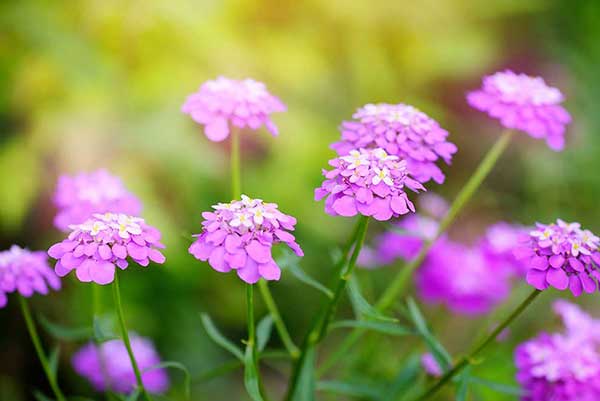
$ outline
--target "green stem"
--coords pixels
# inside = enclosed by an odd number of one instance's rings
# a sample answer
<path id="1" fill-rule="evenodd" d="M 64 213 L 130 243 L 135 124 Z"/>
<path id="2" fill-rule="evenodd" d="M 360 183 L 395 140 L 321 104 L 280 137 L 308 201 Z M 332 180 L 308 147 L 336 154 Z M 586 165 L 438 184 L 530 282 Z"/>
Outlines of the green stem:
<path id="1" fill-rule="evenodd" d="M 433 239 L 425 243 L 417 257 L 403 267 L 382 294 L 375 306 L 381 312 L 386 310 L 403 294 L 414 272 L 421 264 L 434 243 L 441 235 L 445 233 L 488 175 L 510 142 L 514 132 L 506 129 L 486 154 L 472 175 L 456 197 L 445 217 L 441 222 L 436 235 Z M 362 335 L 367 330 L 360 328 L 353 330 L 350 334 L 322 365 L 319 374 L 324 374 L 340 360 Z"/>
<path id="2" fill-rule="evenodd" d="M 41 364 L 49 382 L 51 388 L 58 401 L 66 401 L 65 397 L 61 391 L 57 383 L 55 373 L 51 371 L 49 364 L 41 344 L 39 336 L 31 315 L 30 309 L 27 300 L 22 296 L 18 296 L 23 316 L 25 320 L 28 331 Z"/>
<path id="3" fill-rule="evenodd" d="M 137 384 L 143 396 L 146 401 L 152 401 L 143 383 L 141 374 L 133 353 L 129 337 L 128 331 L 126 327 L 122 306 L 119 284 L 118 271 L 115 275 L 113 283 L 113 295 L 115 307 L 117 313 L 123 341 L 128 353 L 135 375 Z"/>
<path id="4" fill-rule="evenodd" d="M 230 161 L 231 175 L 231 187 L 233 199 L 239 199 L 241 195 L 241 179 L 240 156 L 240 139 L 238 130 L 232 127 L 231 130 L 231 157 Z"/>
<path id="5" fill-rule="evenodd" d="M 296 345 L 293 342 L 283 320 L 276 304 L 273 298 L 266 280 L 259 280 L 259 289 L 266 306 L 270 313 L 277 331 L 284 345 L 293 359 L 298 358 L 300 351 Z"/>
<path id="6" fill-rule="evenodd" d="M 506 318 L 478 345 L 466 356 L 459 359 L 455 365 L 449 370 L 432 386 L 424 393 L 415 400 L 417 401 L 422 401 L 427 399 L 435 394 L 449 381 L 466 367 L 491 343 L 496 339 L 498 335 L 510 325 L 542 292 L 541 290 L 534 289 L 526 299 L 518 305 L 516 309 Z"/>

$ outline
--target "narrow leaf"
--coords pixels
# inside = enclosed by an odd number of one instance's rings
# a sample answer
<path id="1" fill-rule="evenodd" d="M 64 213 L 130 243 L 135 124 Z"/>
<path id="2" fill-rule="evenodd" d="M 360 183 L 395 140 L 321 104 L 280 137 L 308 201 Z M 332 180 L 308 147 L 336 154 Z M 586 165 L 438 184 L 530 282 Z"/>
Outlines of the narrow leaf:
<path id="1" fill-rule="evenodd" d="M 198 383 L 208 381 L 214 378 L 234 371 L 242 367 L 243 367 L 243 363 L 236 359 L 230 361 L 216 367 L 208 369 L 200 373 L 200 374 L 193 378 L 193 381 Z"/>
<path id="2" fill-rule="evenodd" d="M 465 401 L 467 400 L 470 371 L 470 367 L 466 367 L 460 375 L 458 383 L 456 397 L 456 401 Z"/>
<path id="3" fill-rule="evenodd" d="M 34 390 L 33 393 L 34 398 L 38 401 L 56 401 L 53 399 L 48 397 L 44 394 L 41 392 L 37 390 Z"/>
<path id="4" fill-rule="evenodd" d="M 381 395 L 381 391 L 375 387 L 372 383 L 342 382 L 340 381 L 319 381 L 315 387 L 319 391 L 350 396 L 354 397 L 372 399 L 379 399 Z"/>
<path id="5" fill-rule="evenodd" d="M 53 378 L 56 378 L 57 376 L 58 365 L 60 353 L 60 348 L 61 347 L 58 346 L 54 347 L 48 358 L 48 363 L 51 374 L 52 374 Z"/>
<path id="6" fill-rule="evenodd" d="M 483 386 L 500 393 L 512 395 L 522 396 L 523 392 L 520 388 L 513 386 L 505 384 L 493 382 L 486 379 L 471 376 L 469 378 L 469 382 L 474 384 Z"/>
<path id="7" fill-rule="evenodd" d="M 420 370 L 420 358 L 416 355 L 411 356 L 405 365 L 396 376 L 394 380 L 389 384 L 381 401 L 394 401 L 398 399 L 401 394 L 405 394 L 410 387 L 414 386 L 415 381 Z"/>
<path id="8" fill-rule="evenodd" d="M 143 370 L 143 372 L 147 372 L 159 369 L 167 368 L 171 368 L 179 370 L 184 374 L 184 386 L 186 398 L 190 400 L 191 388 L 190 386 L 191 382 L 191 376 L 187 368 L 182 363 L 175 361 L 164 361 Z"/>
<path id="9" fill-rule="evenodd" d="M 259 352 L 264 350 L 270 338 L 272 332 L 273 324 L 273 320 L 271 316 L 267 315 L 258 323 L 256 331 L 257 343 L 257 348 Z"/>
<path id="10" fill-rule="evenodd" d="M 278 258 L 277 262 L 280 267 L 285 270 L 289 270 L 297 279 L 307 285 L 312 287 L 317 290 L 321 292 L 329 298 L 332 299 L 333 295 L 332 291 L 323 285 L 319 282 L 308 275 L 300 266 L 298 262 L 299 258 L 295 257 L 291 252 L 286 251 L 283 257 Z"/>
<path id="11" fill-rule="evenodd" d="M 132 393 L 124 400 L 127 401 L 137 401 L 140 395 L 141 395 L 141 391 L 139 387 L 136 387 Z"/>
<path id="12" fill-rule="evenodd" d="M 46 317 L 42 315 L 38 315 L 38 320 L 41 326 L 52 336 L 58 339 L 64 340 L 77 341 L 82 340 L 86 340 L 92 337 L 92 329 L 89 327 L 82 327 L 72 328 L 60 325 L 49 321 Z"/>
<path id="13" fill-rule="evenodd" d="M 97 343 L 101 343 L 117 339 L 119 338 L 112 330 L 108 321 L 97 316 L 94 316 L 93 325 L 93 329 L 94 339 Z"/>
<path id="14" fill-rule="evenodd" d="M 314 345 L 309 347 L 306 352 L 300 368 L 298 380 L 293 394 L 291 394 L 290 401 L 315 401 L 316 382 L 315 379 L 315 361 L 316 353 Z"/>
<path id="15" fill-rule="evenodd" d="M 229 340 L 221 334 L 212 321 L 208 314 L 202 313 L 200 315 L 204 329 L 212 340 L 218 345 L 228 351 L 237 358 L 241 361 L 244 361 L 244 356 L 241 350 Z"/>
<path id="16" fill-rule="evenodd" d="M 244 374 L 244 382 L 246 390 L 250 396 L 253 401 L 264 401 L 262 397 L 260 392 L 259 375 L 255 357 L 251 346 L 247 344 L 244 359 L 244 363 L 245 367 Z"/>
<path id="17" fill-rule="evenodd" d="M 364 317 L 370 319 L 377 321 L 393 322 L 397 322 L 398 320 L 394 318 L 385 316 L 369 303 L 362 295 L 356 278 L 353 275 L 350 279 L 347 286 L 351 302 L 358 318 Z"/>
<path id="18" fill-rule="evenodd" d="M 330 329 L 343 328 L 361 328 L 378 332 L 384 334 L 396 336 L 404 336 L 417 334 L 414 330 L 396 323 L 388 322 L 365 321 L 355 320 L 344 320 L 335 322 L 330 325 Z"/>

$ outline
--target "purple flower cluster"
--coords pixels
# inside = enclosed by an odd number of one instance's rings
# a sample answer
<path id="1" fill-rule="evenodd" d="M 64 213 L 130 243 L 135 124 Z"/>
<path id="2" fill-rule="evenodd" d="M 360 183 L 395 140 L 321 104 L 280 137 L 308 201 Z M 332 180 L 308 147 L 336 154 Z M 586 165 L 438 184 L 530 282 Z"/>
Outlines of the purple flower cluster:
<path id="1" fill-rule="evenodd" d="M 382 104 L 368 104 L 358 110 L 352 117 L 357 121 L 347 121 L 342 123 L 341 130 L 342 140 L 333 144 L 332 148 L 337 151 L 339 155 L 346 155 L 353 150 L 363 148 L 381 148 L 389 153 L 407 161 L 408 170 L 415 179 L 423 183 L 432 179 L 438 183 L 443 183 L 445 176 L 435 163 L 441 158 L 449 165 L 453 155 L 457 150 L 456 146 L 446 140 L 448 132 L 439 126 L 437 122 L 412 106 L 403 104 Z"/>
<path id="2" fill-rule="evenodd" d="M 35 293 L 46 295 L 49 291 L 49 287 L 55 290 L 59 290 L 61 286 L 60 280 L 48 264 L 46 252 L 38 251 L 31 251 L 21 248 L 14 244 L 10 249 L 0 252 L 0 309 L 7 305 L 7 294 L 15 292 L 19 292 L 23 297 L 30 297 Z"/>
<path id="3" fill-rule="evenodd" d="M 261 277 L 267 280 L 279 280 L 281 272 L 279 267 L 272 257 L 271 251 L 273 244 L 282 242 L 289 246 L 298 256 L 303 256 L 303 252 L 300 247 L 295 241 L 295 237 L 289 232 L 294 230 L 296 219 L 279 211 L 277 204 L 264 202 L 260 199 L 252 199 L 242 194 L 242 199 L 233 201 L 229 203 L 220 203 L 214 206 L 215 212 L 203 212 L 202 233 L 197 235 L 197 239 L 189 248 L 189 252 L 197 259 L 208 262 L 212 268 L 219 272 L 228 272 L 234 269 L 243 281 L 252 284 L 257 282 Z"/>
<path id="4" fill-rule="evenodd" d="M 72 231 L 65 240 L 52 246 L 48 252 L 51 257 L 58 260 L 55 266 L 56 273 L 62 277 L 75 269 L 77 278 L 83 282 L 94 282 L 102 285 L 111 283 L 114 279 L 115 271 L 115 265 L 122 269 L 126 269 L 128 265 L 127 257 L 142 266 L 148 266 L 149 262 L 163 263 L 166 257 L 156 248 L 165 248 L 160 241 L 161 234 L 157 229 L 146 224 L 144 219 L 123 214 L 106 213 L 96 214 L 82 224 L 71 226 Z"/>
<path id="5" fill-rule="evenodd" d="M 208 81 L 201 85 L 199 91 L 188 96 L 182 107 L 182 112 L 190 115 L 194 121 L 204 126 L 206 136 L 212 141 L 218 142 L 224 140 L 228 137 L 233 126 L 243 129 L 257 130 L 264 125 L 274 136 L 278 135 L 278 129 L 270 118 L 270 113 L 286 111 L 286 106 L 276 97 L 270 94 L 263 83 L 250 79 L 236 80 L 220 77 L 215 80 Z"/>
<path id="6" fill-rule="evenodd" d="M 567 329 L 565 333 L 541 334 L 535 338 L 520 345 L 515 352 L 515 361 L 517 369 L 517 380 L 523 388 L 525 394 L 521 397 L 521 401 L 594 401 L 600 399 L 600 359 L 598 331 L 600 321 L 594 319 L 574 305 L 563 301 L 557 301 L 553 308 L 562 316 Z"/>
<path id="7" fill-rule="evenodd" d="M 558 218 L 557 223 L 546 225 L 537 223 L 536 228 L 522 238 L 522 242 L 515 250 L 515 256 L 528 265 L 527 282 L 539 290 L 543 290 L 551 286 L 560 290 L 570 289 L 574 296 L 580 296 L 582 292 L 593 293 L 597 287 L 597 282 L 600 278 L 600 253 L 599 248 L 600 238 L 594 235 L 591 231 L 582 229 L 579 223 L 566 223 Z"/>
<path id="8" fill-rule="evenodd" d="M 483 87 L 468 94 L 467 101 L 472 107 L 485 112 L 492 117 L 498 119 L 505 128 L 524 131 L 534 138 L 544 138 L 551 149 L 558 151 L 563 150 L 565 126 L 572 120 L 569 114 L 560 104 L 565 100 L 559 89 L 548 86 L 542 78 L 529 76 L 524 74 L 517 74 L 511 71 L 503 71 L 483 78 Z"/>
<path id="9" fill-rule="evenodd" d="M 396 156 L 390 155 L 382 148 L 353 150 L 347 155 L 330 160 L 329 164 L 334 170 L 322 171 L 326 179 L 319 188 L 315 189 L 315 200 L 320 200 L 326 197 L 325 210 L 329 215 L 353 216 L 360 214 L 367 216 L 371 216 L 377 220 L 383 221 L 406 214 L 415 210 L 405 191 L 406 187 L 416 192 L 425 189 L 419 182 L 411 178 L 407 170 L 406 160 L 401 160 Z"/>
<path id="10" fill-rule="evenodd" d="M 98 345 L 91 342 L 82 347 L 72 358 L 72 363 L 76 372 L 87 379 L 97 391 L 105 391 L 109 389 L 119 393 L 131 393 L 137 385 L 134 371 L 125 346 L 122 340 L 112 340 Z M 161 363 L 161 359 L 154 347 L 153 343 L 148 339 L 132 334 L 130 338 L 131 345 L 134 356 L 142 375 L 142 381 L 146 389 L 152 393 L 163 393 L 169 389 L 169 380 L 166 370 L 162 368 L 151 369 Z"/>
<path id="11" fill-rule="evenodd" d="M 115 212 L 133 215 L 139 215 L 142 208 L 141 202 L 127 190 L 119 178 L 111 175 L 106 170 L 102 169 L 91 173 L 83 173 L 73 176 L 64 175 L 59 178 L 54 196 L 54 202 L 58 210 L 54 220 L 55 227 L 63 231 L 68 231 L 70 225 L 82 223 L 96 213 Z"/>

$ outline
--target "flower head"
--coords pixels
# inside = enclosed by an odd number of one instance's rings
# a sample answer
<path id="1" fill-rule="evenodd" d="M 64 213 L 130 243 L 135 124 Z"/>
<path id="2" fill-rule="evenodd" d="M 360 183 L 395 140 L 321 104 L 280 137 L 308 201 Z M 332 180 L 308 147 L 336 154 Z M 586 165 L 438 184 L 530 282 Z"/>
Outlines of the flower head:
<path id="1" fill-rule="evenodd" d="M 468 94 L 467 101 L 473 107 L 481 111 L 487 112 L 489 116 L 498 119 L 505 128 L 523 131 L 535 138 L 544 138 L 551 149 L 558 151 L 563 150 L 565 126 L 570 123 L 571 119 L 570 115 L 561 105 L 564 99 L 562 93 L 556 88 L 548 86 L 541 77 L 533 77 L 523 74 L 517 74 L 508 70 L 503 72 L 498 72 L 483 79 L 483 87 Z"/>
<path id="2" fill-rule="evenodd" d="M 54 220 L 55 227 L 67 232 L 71 224 L 81 224 L 95 213 L 116 212 L 137 215 L 141 212 L 142 206 L 139 200 L 127 190 L 119 178 L 111 175 L 105 170 L 101 169 L 91 173 L 83 173 L 73 176 L 64 175 L 59 178 L 54 196 L 54 202 L 58 210 Z"/>
<path id="3" fill-rule="evenodd" d="M 55 266 L 56 273 L 62 277 L 75 269 L 77 278 L 83 282 L 94 282 L 98 284 L 109 284 L 114 280 L 115 270 L 115 265 L 124 270 L 128 267 L 128 259 L 142 266 L 148 266 L 150 260 L 156 263 L 163 263 L 166 259 L 157 248 L 165 248 L 160 241 L 161 234 L 157 229 L 146 224 L 144 219 L 123 214 L 106 213 L 104 214 L 95 214 L 83 223 L 70 226 L 72 231 L 65 240 L 52 246 L 48 251 L 49 256 L 58 260 Z"/>
<path id="4" fill-rule="evenodd" d="M 543 290 L 551 286 L 561 290 L 570 289 L 574 296 L 579 296 L 584 291 L 588 293 L 594 292 L 600 279 L 600 253 L 599 249 L 600 239 L 588 230 L 581 229 L 578 223 L 569 224 L 559 219 L 556 223 L 546 225 L 538 223 L 535 228 L 529 234 L 524 236 L 519 246 L 515 249 L 514 253 L 517 258 L 527 264 L 527 282 L 539 290 Z"/>
<path id="5" fill-rule="evenodd" d="M 359 213 L 383 221 L 406 214 L 415 210 L 405 191 L 407 187 L 415 192 L 425 189 L 419 182 L 411 178 L 406 167 L 406 162 L 380 148 L 353 150 L 347 155 L 336 158 L 329 161 L 334 170 L 322 171 L 326 179 L 321 186 L 315 190 L 315 199 L 320 200 L 326 197 L 325 210 L 329 215 L 353 216 Z"/>
<path id="6" fill-rule="evenodd" d="M 234 269 L 243 281 L 252 284 L 257 282 L 261 277 L 267 280 L 279 280 L 281 272 L 279 267 L 272 257 L 271 252 L 273 244 L 282 242 L 289 246 L 298 256 L 304 256 L 300 247 L 295 241 L 295 237 L 288 231 L 293 231 L 296 223 L 296 219 L 279 211 L 277 204 L 264 202 L 260 199 L 252 199 L 242 194 L 242 199 L 233 201 L 229 203 L 220 203 L 214 206 L 215 211 L 201 213 L 204 219 L 202 223 L 203 229 L 202 233 L 196 235 L 197 239 L 189 248 L 189 252 L 197 259 L 208 262 L 212 268 L 219 272 L 228 272 Z"/>
<path id="7" fill-rule="evenodd" d="M 91 342 L 85 345 L 73 356 L 72 363 L 76 372 L 90 381 L 94 388 L 99 391 L 104 391 L 110 389 L 119 393 L 131 393 L 137 386 L 136 379 L 127 350 L 122 340 L 111 340 L 98 345 Z M 130 338 L 132 350 L 139 368 L 142 373 L 142 381 L 146 389 L 152 393 L 164 393 L 169 387 L 169 380 L 166 370 L 162 368 L 151 368 L 161 363 L 161 359 L 150 340 L 131 333 Z"/>
<path id="8" fill-rule="evenodd" d="M 49 266 L 45 252 L 37 251 L 31 251 L 21 248 L 14 244 L 10 249 L 0 252 L 0 308 L 6 306 L 7 302 L 7 294 L 15 292 L 19 292 L 23 297 L 30 297 L 35 293 L 46 295 L 49 291 L 49 287 L 55 290 L 59 290 L 61 286 L 60 279 Z"/>
<path id="9" fill-rule="evenodd" d="M 352 150 L 360 148 L 381 148 L 389 153 L 407 161 L 408 170 L 415 179 L 423 183 L 432 179 L 439 183 L 443 183 L 445 176 L 435 162 L 442 158 L 449 165 L 453 155 L 457 150 L 456 146 L 446 140 L 448 132 L 440 127 L 438 123 L 414 107 L 403 104 L 370 104 L 358 109 L 353 116 L 354 120 L 341 123 L 342 140 L 333 144 L 332 148 L 342 155 L 346 155 Z"/>
<path id="10" fill-rule="evenodd" d="M 190 115 L 193 120 L 205 127 L 205 133 L 208 139 L 217 142 L 225 140 L 229 135 L 232 126 L 244 129 L 258 130 L 263 125 L 275 136 L 279 134 L 276 126 L 270 119 L 270 113 L 286 111 L 286 106 L 276 97 L 270 94 L 263 83 L 250 79 L 236 80 L 220 77 L 215 80 L 211 80 L 202 84 L 198 92 L 189 95 L 182 107 L 182 112 Z"/>

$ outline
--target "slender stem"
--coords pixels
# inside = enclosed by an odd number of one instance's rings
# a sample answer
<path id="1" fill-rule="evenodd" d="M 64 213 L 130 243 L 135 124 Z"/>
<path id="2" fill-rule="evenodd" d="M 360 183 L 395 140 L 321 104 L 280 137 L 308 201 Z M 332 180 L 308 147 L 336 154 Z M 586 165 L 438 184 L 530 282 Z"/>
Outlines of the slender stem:
<path id="1" fill-rule="evenodd" d="M 299 356 L 300 352 L 299 348 L 294 344 L 287 329 L 276 304 L 269 289 L 268 282 L 264 280 L 260 280 L 258 284 L 260 292 L 265 304 L 271 315 L 276 329 L 284 345 L 293 359 L 295 359 Z"/>
<path id="2" fill-rule="evenodd" d="M 465 367 L 472 363 L 475 358 L 491 343 L 495 340 L 497 336 L 513 322 L 542 292 L 541 290 L 534 289 L 526 299 L 518 305 L 516 309 L 506 318 L 479 344 L 466 356 L 459 359 L 455 365 L 449 370 L 432 386 L 424 393 L 415 400 L 418 401 L 422 401 L 427 399 L 435 394 L 449 381 L 456 375 L 462 371 Z"/>
<path id="3" fill-rule="evenodd" d="M 33 321 L 27 300 L 23 297 L 19 296 L 20 304 L 23 316 L 25 320 L 28 331 L 41 364 L 49 382 L 51 388 L 58 401 L 66 401 L 65 397 L 58 386 L 55 373 L 50 368 L 49 363 L 43 349 L 37 330 Z"/>
<path id="4" fill-rule="evenodd" d="M 151 399 L 146 389 L 145 389 L 140 371 L 134 356 L 125 322 L 122 306 L 119 284 L 118 274 L 115 274 L 113 285 L 113 293 L 114 301 L 122 336 L 123 341 L 127 350 L 135 375 L 137 384 L 142 393 L 143 396 L 146 401 L 151 401 Z"/>
<path id="5" fill-rule="evenodd" d="M 241 179 L 240 156 L 240 139 L 238 130 L 232 127 L 231 130 L 231 154 L 230 158 L 231 178 L 231 187 L 233 199 L 238 199 L 241 195 Z"/>
<path id="6" fill-rule="evenodd" d="M 456 197 L 451 206 L 449 211 L 441 222 L 436 235 L 433 240 L 426 242 L 417 256 L 402 268 L 387 287 L 375 305 L 378 310 L 383 312 L 389 308 L 404 292 L 414 271 L 421 265 L 435 241 L 448 229 L 488 175 L 510 142 L 514 132 L 506 129 L 486 154 L 472 175 Z M 322 365 L 319 374 L 324 374 L 340 360 L 362 335 L 366 330 L 362 328 L 356 328 L 349 335 Z"/>

